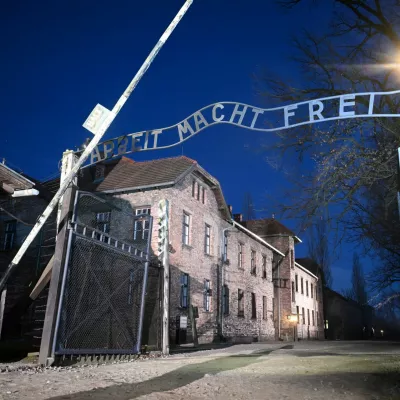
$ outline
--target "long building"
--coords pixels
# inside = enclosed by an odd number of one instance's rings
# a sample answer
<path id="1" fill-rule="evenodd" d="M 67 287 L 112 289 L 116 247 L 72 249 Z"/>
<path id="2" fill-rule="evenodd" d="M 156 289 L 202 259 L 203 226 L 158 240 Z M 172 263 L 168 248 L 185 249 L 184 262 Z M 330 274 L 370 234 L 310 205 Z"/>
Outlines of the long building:
<path id="1" fill-rule="evenodd" d="M 193 341 L 196 330 L 199 343 L 208 343 L 217 341 L 245 342 L 270 340 L 323 339 L 323 315 L 321 281 L 316 273 L 308 269 L 295 256 L 295 246 L 302 241 L 289 229 L 274 219 L 243 221 L 240 215 L 234 215 L 225 200 L 220 182 L 193 160 L 184 156 L 143 162 L 137 162 L 124 157 L 85 168 L 79 176 L 78 185 L 79 189 L 110 199 L 127 214 L 136 215 L 150 214 L 157 222 L 160 201 L 167 200 L 169 205 L 169 261 L 170 265 L 169 286 L 169 335 L 171 345 Z M 112 209 L 93 207 L 85 211 L 92 214 L 89 219 L 95 228 L 109 237 L 119 238 L 128 243 L 139 237 L 151 237 L 152 268 L 164 268 L 159 259 L 158 226 L 155 222 L 151 232 L 146 224 L 135 222 L 130 218 L 114 218 L 115 213 Z M 149 281 L 146 298 L 155 300 L 151 303 L 155 308 L 163 295 L 163 287 L 155 281 Z M 120 291 L 127 294 L 127 303 L 131 302 L 132 279 L 126 275 L 126 282 L 121 281 Z M 146 317 L 143 329 L 149 331 L 150 325 L 161 324 L 160 318 Z M 44 182 L 44 190 L 50 191 L 58 185 L 56 181 Z M 94 325 L 85 333 L 94 335 L 96 329 Z M 143 335 L 143 344 L 151 344 L 147 337 Z M 88 286 L 90 290 L 96 291 L 95 287 Z M 194 306 L 194 317 L 190 313 Z M 106 268 L 113 268 L 113 262 Z M 155 341 L 156 348 L 161 343 Z"/>

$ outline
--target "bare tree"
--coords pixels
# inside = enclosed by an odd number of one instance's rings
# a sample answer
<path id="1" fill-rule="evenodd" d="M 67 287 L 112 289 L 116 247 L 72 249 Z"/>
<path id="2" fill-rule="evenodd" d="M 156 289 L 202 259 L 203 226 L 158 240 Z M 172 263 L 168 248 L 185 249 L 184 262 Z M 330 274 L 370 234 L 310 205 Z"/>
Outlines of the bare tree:
<path id="1" fill-rule="evenodd" d="M 400 129 L 396 119 L 377 119 L 371 120 L 354 120 L 315 127 L 308 126 L 281 131 L 278 144 L 274 148 L 293 165 L 296 157 L 300 163 L 306 157 L 313 162 L 313 168 L 304 172 L 301 179 L 296 179 L 294 189 L 295 195 L 286 197 L 292 201 L 281 206 L 287 217 L 299 218 L 303 227 L 308 225 L 320 214 L 322 209 L 330 208 L 330 218 L 326 222 L 332 228 L 336 228 L 339 241 L 345 237 L 363 244 L 365 251 L 374 253 L 380 261 L 371 281 L 375 290 L 380 290 L 400 282 L 400 226 L 397 207 L 397 148 L 400 142 Z M 398 89 L 398 65 L 396 61 L 400 47 L 399 25 L 400 17 L 400 2 L 396 0 L 330 0 L 335 6 L 331 25 L 322 36 L 306 31 L 303 37 L 294 40 L 293 58 L 303 75 L 304 87 L 297 87 L 270 73 L 262 77 L 262 95 L 274 103 L 303 100 L 359 91 L 388 91 Z M 381 96 L 374 105 L 376 113 L 400 113 L 400 101 L 390 96 Z M 286 7 L 294 7 L 308 0 L 281 0 Z M 367 104 L 359 103 L 360 109 L 366 108 Z"/>
<path id="2" fill-rule="evenodd" d="M 256 218 L 253 200 L 250 192 L 245 192 L 243 202 L 243 207 L 242 211 L 244 220 L 252 220 Z"/>
<path id="3" fill-rule="evenodd" d="M 352 274 L 351 283 L 351 287 L 344 291 L 345 296 L 355 301 L 363 306 L 367 305 L 368 299 L 366 287 L 366 282 L 362 266 L 358 254 L 354 252 L 353 259 Z"/>
<path id="4" fill-rule="evenodd" d="M 332 277 L 331 269 L 332 255 L 332 247 L 329 242 L 328 232 L 327 227 L 326 221 L 321 216 L 317 221 L 311 228 L 308 235 L 308 256 L 317 263 L 321 270 L 322 283 L 324 287 L 331 287 L 333 278 Z"/>

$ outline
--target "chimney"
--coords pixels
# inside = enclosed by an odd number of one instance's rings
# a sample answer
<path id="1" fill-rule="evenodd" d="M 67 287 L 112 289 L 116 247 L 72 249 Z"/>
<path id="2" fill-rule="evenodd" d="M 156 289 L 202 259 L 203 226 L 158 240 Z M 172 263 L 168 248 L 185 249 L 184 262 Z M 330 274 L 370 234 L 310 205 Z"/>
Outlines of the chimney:
<path id="1" fill-rule="evenodd" d="M 241 214 L 233 214 L 233 217 L 236 222 L 242 222 L 243 220 L 243 215 Z"/>

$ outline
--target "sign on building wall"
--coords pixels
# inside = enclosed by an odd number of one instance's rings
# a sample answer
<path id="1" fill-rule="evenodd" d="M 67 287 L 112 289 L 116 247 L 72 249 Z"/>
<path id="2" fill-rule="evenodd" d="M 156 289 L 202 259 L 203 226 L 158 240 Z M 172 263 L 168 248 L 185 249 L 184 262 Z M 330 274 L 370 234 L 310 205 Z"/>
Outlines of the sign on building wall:
<path id="1" fill-rule="evenodd" d="M 400 90 L 391 92 L 373 92 L 339 95 L 301 102 L 290 105 L 273 108 L 260 108 L 237 102 L 220 102 L 209 105 L 195 112 L 180 122 L 171 126 L 163 128 L 127 134 L 98 144 L 93 151 L 89 161 L 89 165 L 111 158 L 135 152 L 169 148 L 181 144 L 206 128 L 219 124 L 228 124 L 256 131 L 271 132 L 310 124 L 343 119 L 354 118 L 385 117 L 399 117 L 400 114 L 374 114 L 374 104 L 378 104 L 382 96 L 399 96 Z"/>

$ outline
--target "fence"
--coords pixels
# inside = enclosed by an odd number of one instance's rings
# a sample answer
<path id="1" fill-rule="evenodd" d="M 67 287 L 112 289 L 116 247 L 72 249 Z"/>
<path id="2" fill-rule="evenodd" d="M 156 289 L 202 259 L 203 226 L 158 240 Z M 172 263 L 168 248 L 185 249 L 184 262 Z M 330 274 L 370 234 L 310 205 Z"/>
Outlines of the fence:
<path id="1" fill-rule="evenodd" d="M 119 199 L 94 195 L 86 192 L 77 192 L 73 217 L 70 223 L 66 265 L 64 271 L 53 352 L 57 355 L 66 354 L 132 354 L 140 352 L 143 332 L 145 336 L 145 345 L 152 341 L 156 348 L 159 343 L 159 292 L 160 272 L 157 266 L 150 265 L 152 221 L 149 210 L 143 209 L 133 212 L 130 204 Z M 146 290 L 149 274 L 151 287 L 146 297 Z"/>

